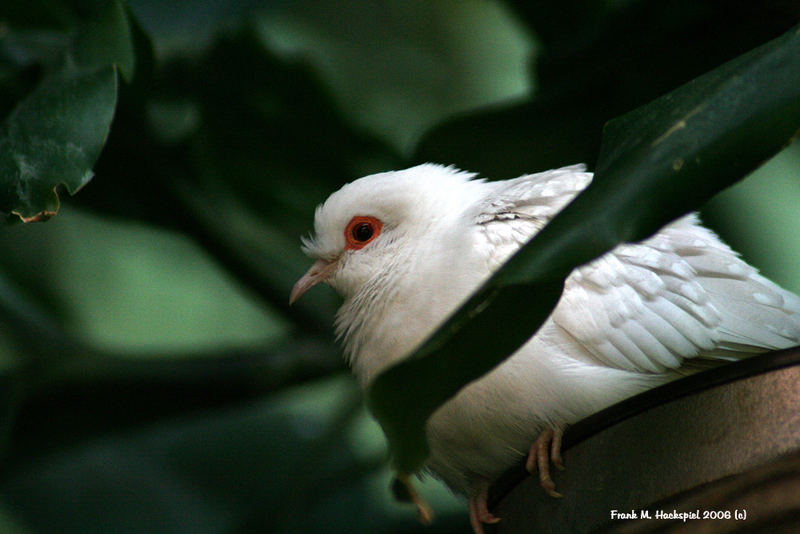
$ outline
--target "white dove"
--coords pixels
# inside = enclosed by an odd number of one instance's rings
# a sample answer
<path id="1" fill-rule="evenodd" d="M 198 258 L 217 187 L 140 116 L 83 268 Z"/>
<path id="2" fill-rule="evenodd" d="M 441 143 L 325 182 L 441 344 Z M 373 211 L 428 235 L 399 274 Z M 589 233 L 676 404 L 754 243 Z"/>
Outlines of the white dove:
<path id="1" fill-rule="evenodd" d="M 476 533 L 484 532 L 482 524 L 498 521 L 486 506 L 488 485 L 527 455 L 529 471 L 538 470 L 544 489 L 555 495 L 547 454 L 559 467 L 561 429 L 609 405 L 691 371 L 691 358 L 728 360 L 800 344 L 800 298 L 761 276 L 691 214 L 673 222 L 639 244 L 625 244 L 570 273 L 558 304 L 541 328 L 514 354 L 488 374 L 466 386 L 433 414 L 426 425 L 430 450 L 429 469 L 455 491 L 469 497 L 470 520 Z M 345 299 L 337 315 L 336 326 L 346 357 L 363 386 L 384 369 L 411 353 L 513 253 L 540 230 L 593 179 L 581 164 L 492 183 L 451 167 L 425 164 L 405 170 L 370 175 L 345 185 L 316 209 L 313 236 L 303 240 L 304 252 L 317 261 L 292 289 L 290 303 L 321 281 L 333 286 Z"/>

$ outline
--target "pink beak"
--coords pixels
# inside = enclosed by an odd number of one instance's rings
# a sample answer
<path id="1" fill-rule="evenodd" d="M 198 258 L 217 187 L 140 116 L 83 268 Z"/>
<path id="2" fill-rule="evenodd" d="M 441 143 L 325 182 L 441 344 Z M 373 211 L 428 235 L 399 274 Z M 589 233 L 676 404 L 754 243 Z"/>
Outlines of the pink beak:
<path id="1" fill-rule="evenodd" d="M 311 267 L 295 284 L 290 294 L 289 301 L 290 306 L 301 297 L 306 292 L 312 287 L 321 282 L 325 282 L 338 265 L 336 260 L 330 262 L 319 258 Z"/>

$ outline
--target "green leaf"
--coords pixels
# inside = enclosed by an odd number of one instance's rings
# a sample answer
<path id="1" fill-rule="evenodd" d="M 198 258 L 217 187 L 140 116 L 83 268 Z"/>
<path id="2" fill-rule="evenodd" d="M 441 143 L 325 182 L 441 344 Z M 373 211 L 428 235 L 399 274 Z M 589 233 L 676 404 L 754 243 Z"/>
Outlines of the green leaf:
<path id="1" fill-rule="evenodd" d="M 62 183 L 72 195 L 93 177 L 92 169 L 106 141 L 117 100 L 117 71 L 129 82 L 133 77 L 136 57 L 134 36 L 125 6 L 117 0 L 97 0 L 81 6 L 82 17 L 78 18 L 77 30 L 58 70 L 44 77 L 34 91 L 17 104 L 0 128 L 0 212 L 17 214 L 24 222 L 45 220 L 57 213 L 59 204 L 56 188 Z"/>
<path id="2" fill-rule="evenodd" d="M 552 311 L 563 288 L 563 281 L 575 266 L 587 263 L 622 242 L 642 240 L 676 217 L 695 209 L 720 190 L 737 181 L 783 147 L 800 128 L 800 30 L 796 28 L 781 37 L 608 124 L 593 184 L 526 245 L 409 358 L 379 375 L 368 390 L 369 404 L 389 439 L 396 468 L 403 472 L 417 471 L 429 454 L 423 433 L 428 416 L 464 386 L 494 368 L 529 338 Z M 410 383 L 419 394 L 407 395 Z"/>
<path id="3" fill-rule="evenodd" d="M 70 58 L 77 64 L 86 69 L 95 69 L 115 64 L 125 81 L 130 82 L 133 78 L 136 59 L 133 36 L 126 10 L 118 0 L 98 2 L 102 5 L 92 10 L 92 15 L 83 23 L 70 51 Z"/>
<path id="4" fill-rule="evenodd" d="M 797 22 L 796 7 L 774 3 L 723 3 L 710 1 L 680 0 L 676 2 L 603 2 L 577 0 L 568 4 L 556 2 L 516 2 L 513 7 L 537 37 L 537 52 L 533 61 L 536 90 L 530 99 L 480 109 L 470 113 L 453 117 L 427 132 L 417 147 L 414 160 L 451 163 L 462 169 L 479 170 L 483 175 L 494 178 L 513 177 L 536 170 L 550 169 L 567 163 L 595 161 L 600 147 L 602 127 L 608 120 L 646 103 L 789 30 Z"/>
<path id="5" fill-rule="evenodd" d="M 92 178 L 92 168 L 106 140 L 116 104 L 117 86 L 115 67 L 108 66 L 99 70 L 74 75 L 70 72 L 60 72 L 44 80 L 37 89 L 16 107 L 0 128 L 0 211 L 17 214 L 25 222 L 45 220 L 57 213 L 60 202 L 54 188 L 63 183 L 72 195 Z"/>

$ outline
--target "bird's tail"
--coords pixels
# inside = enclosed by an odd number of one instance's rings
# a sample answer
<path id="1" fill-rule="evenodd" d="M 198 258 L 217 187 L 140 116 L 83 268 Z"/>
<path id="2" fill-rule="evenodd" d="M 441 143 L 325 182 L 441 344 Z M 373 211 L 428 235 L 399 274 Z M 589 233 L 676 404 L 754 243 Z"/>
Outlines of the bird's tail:
<path id="1" fill-rule="evenodd" d="M 704 281 L 722 321 L 719 327 L 720 340 L 718 348 L 714 355 L 723 358 L 738 359 L 748 354 L 788 348 L 800 345 L 800 297 L 780 287 L 754 271 L 744 278 L 723 278 L 712 281 Z"/>

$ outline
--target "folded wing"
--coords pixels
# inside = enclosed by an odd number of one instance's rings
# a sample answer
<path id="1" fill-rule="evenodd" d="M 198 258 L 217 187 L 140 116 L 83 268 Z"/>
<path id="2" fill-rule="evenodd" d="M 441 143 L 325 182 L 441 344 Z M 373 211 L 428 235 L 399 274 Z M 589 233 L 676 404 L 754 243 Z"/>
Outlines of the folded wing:
<path id="1" fill-rule="evenodd" d="M 642 243 L 620 245 L 610 253 L 573 271 L 566 281 L 563 295 L 551 317 L 555 326 L 576 342 L 592 360 L 610 367 L 649 373 L 659 373 L 680 367 L 687 358 L 735 359 L 751 353 L 800 345 L 800 298 L 761 276 L 709 230 L 700 225 L 694 214 L 675 221 Z M 503 182 L 485 203 L 477 219 L 481 232 L 479 245 L 492 269 L 499 267 L 507 257 L 525 243 L 591 181 L 591 175 L 578 165 Z"/>

